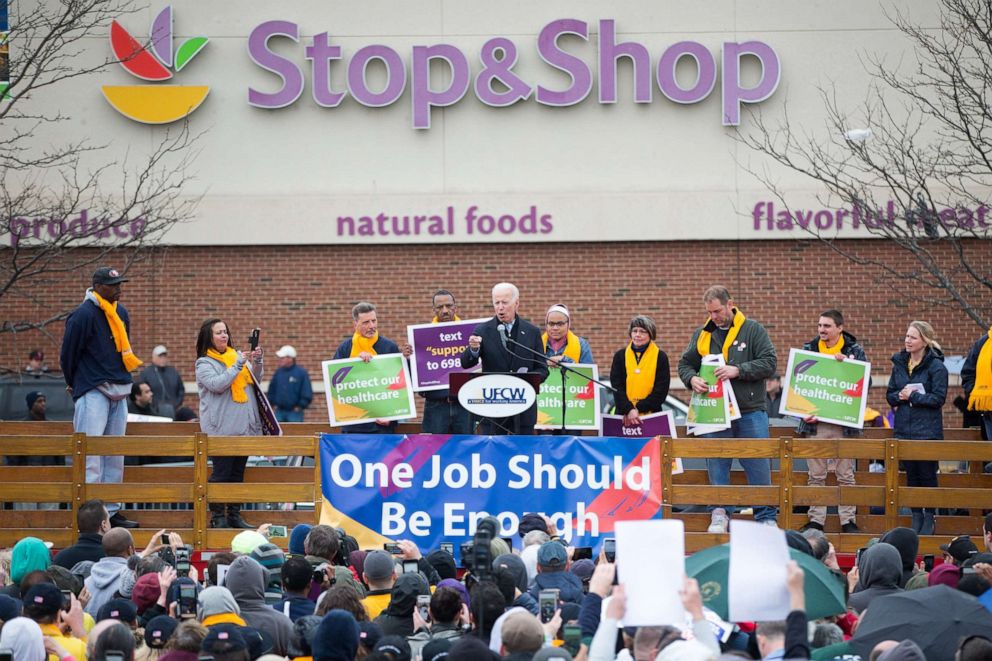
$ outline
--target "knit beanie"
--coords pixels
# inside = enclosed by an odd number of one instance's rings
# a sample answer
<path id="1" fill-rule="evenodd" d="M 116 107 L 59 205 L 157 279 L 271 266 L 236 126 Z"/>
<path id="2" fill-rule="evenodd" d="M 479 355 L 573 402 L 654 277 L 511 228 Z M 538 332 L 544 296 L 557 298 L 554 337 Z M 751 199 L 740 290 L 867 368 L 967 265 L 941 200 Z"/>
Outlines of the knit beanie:
<path id="1" fill-rule="evenodd" d="M 307 524 L 299 524 L 292 529 L 288 543 L 288 550 L 290 554 L 303 556 L 305 553 L 304 543 L 312 527 Z"/>
<path id="2" fill-rule="evenodd" d="M 267 543 L 267 539 L 261 534 L 254 530 L 244 530 L 233 538 L 231 544 L 232 551 L 243 555 L 249 555 L 259 546 Z"/>
<path id="3" fill-rule="evenodd" d="M 353 661 L 358 650 L 359 628 L 354 616 L 350 613 L 341 609 L 333 609 L 327 613 L 317 630 L 312 642 L 312 648 L 314 661 Z"/>

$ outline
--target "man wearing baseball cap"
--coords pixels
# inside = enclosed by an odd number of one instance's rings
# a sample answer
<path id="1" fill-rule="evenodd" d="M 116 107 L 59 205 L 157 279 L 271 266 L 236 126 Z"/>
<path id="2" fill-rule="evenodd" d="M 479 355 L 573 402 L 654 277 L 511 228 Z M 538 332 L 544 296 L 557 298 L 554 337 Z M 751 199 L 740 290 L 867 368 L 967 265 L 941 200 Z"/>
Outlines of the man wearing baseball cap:
<path id="1" fill-rule="evenodd" d="M 159 344 L 152 349 L 152 363 L 141 372 L 140 380 L 148 384 L 152 391 L 155 400 L 164 416 L 167 412 L 166 409 L 171 409 L 170 417 L 182 407 L 185 391 L 183 380 L 176 368 L 169 364 L 168 351 L 165 345 Z"/>
<path id="2" fill-rule="evenodd" d="M 309 374 L 305 369 L 296 363 L 297 353 L 294 347 L 290 345 L 284 345 L 276 353 L 278 360 L 278 366 L 272 377 L 266 394 L 275 410 L 276 417 L 279 422 L 304 422 L 304 410 L 310 405 L 313 395 Z"/>
<path id="3" fill-rule="evenodd" d="M 979 550 L 968 535 L 962 535 L 952 539 L 949 543 L 940 545 L 940 549 L 944 555 L 944 561 L 952 563 L 960 568 L 971 557 L 978 554 Z"/>
<path id="4" fill-rule="evenodd" d="M 75 407 L 73 421 L 74 431 L 93 436 L 123 436 L 126 430 L 127 414 L 127 399 L 131 392 L 132 372 L 144 363 L 132 352 L 129 336 L 130 320 L 126 308 L 118 303 L 125 277 L 113 267 L 100 267 L 93 274 L 91 288 L 86 291 L 83 301 L 67 318 L 60 355 L 60 361 L 69 393 L 73 398 Z M 91 456 L 87 458 L 86 479 L 87 483 L 121 483 L 123 478 L 124 456 Z M 111 526 L 137 527 L 136 523 L 128 520 L 119 512 L 120 504 L 107 502 L 106 506 L 111 516 Z"/>

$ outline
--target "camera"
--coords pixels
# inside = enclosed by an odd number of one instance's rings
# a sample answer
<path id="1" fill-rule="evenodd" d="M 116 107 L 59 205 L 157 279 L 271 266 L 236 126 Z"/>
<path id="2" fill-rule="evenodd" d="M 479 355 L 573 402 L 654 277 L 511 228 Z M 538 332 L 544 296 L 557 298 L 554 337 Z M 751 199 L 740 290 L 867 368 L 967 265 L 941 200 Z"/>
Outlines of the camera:
<path id="1" fill-rule="evenodd" d="M 616 556 L 616 543 L 615 538 L 606 538 L 603 542 L 603 551 L 606 562 L 614 563 Z"/>
<path id="2" fill-rule="evenodd" d="M 178 613 L 179 619 L 191 619 L 196 617 L 197 601 L 197 592 L 196 585 L 191 581 L 182 581 L 179 586 Z"/>
<path id="3" fill-rule="evenodd" d="M 541 622 L 546 623 L 550 622 L 554 617 L 555 613 L 558 608 L 559 589 L 544 589 L 539 591 L 539 610 Z"/>
<path id="4" fill-rule="evenodd" d="M 313 569 L 312 581 L 320 585 L 329 580 L 329 585 L 332 586 L 336 583 L 336 575 L 332 572 L 329 578 L 326 569 L 331 566 L 327 563 L 322 563 Z"/>
<path id="5" fill-rule="evenodd" d="M 175 550 L 175 567 L 178 577 L 188 577 L 189 575 L 191 564 L 190 559 L 191 549 L 187 546 L 179 547 Z"/>
<path id="6" fill-rule="evenodd" d="M 260 339 L 260 328 L 254 328 L 249 336 L 248 341 L 250 351 L 254 351 L 258 347 Z"/>
<path id="7" fill-rule="evenodd" d="M 417 608 L 421 617 L 424 622 L 430 622 L 430 615 L 429 610 L 431 595 L 418 595 L 417 600 Z"/>

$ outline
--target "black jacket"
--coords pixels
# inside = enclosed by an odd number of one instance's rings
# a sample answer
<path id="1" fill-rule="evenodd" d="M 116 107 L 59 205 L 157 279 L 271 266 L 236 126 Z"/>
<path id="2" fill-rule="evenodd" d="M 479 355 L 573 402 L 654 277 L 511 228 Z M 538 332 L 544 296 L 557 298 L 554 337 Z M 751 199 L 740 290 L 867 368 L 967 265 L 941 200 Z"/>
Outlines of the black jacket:
<path id="1" fill-rule="evenodd" d="M 931 348 L 925 352 L 920 364 L 913 371 L 911 376 L 908 371 L 909 353 L 904 350 L 892 356 L 893 367 L 887 390 L 887 401 L 895 410 L 894 436 L 901 439 L 920 440 L 943 439 L 942 408 L 946 400 L 948 381 L 948 372 L 943 363 L 943 355 L 939 350 Z M 899 400 L 899 392 L 909 383 L 921 383 L 926 393 L 913 392 L 907 401 Z"/>
<path id="2" fill-rule="evenodd" d="M 102 546 L 102 536 L 98 533 L 85 533 L 80 535 L 75 545 L 65 548 L 58 552 L 52 563 L 70 569 L 78 563 L 84 561 L 96 562 L 106 556 Z"/>
<path id="3" fill-rule="evenodd" d="M 638 402 L 637 408 L 640 413 L 656 413 L 662 411 L 662 406 L 667 399 L 671 379 L 669 361 L 666 353 L 659 349 L 658 353 L 654 385 L 650 394 Z M 615 412 L 619 415 L 625 415 L 634 408 L 626 393 L 626 347 L 614 353 L 610 374 L 611 386 L 617 390 L 614 395 L 615 401 Z"/>
<path id="4" fill-rule="evenodd" d="M 535 325 L 517 316 L 510 334 L 509 338 L 540 355 L 536 356 L 510 343 L 504 350 L 498 329 L 499 320 L 495 317 L 479 325 L 473 330 L 473 334 L 482 338 L 479 354 L 475 356 L 467 346 L 461 354 L 461 366 L 466 369 L 476 366 L 481 360 L 483 373 L 518 373 L 522 368 L 525 372 L 540 374 L 542 383 L 548 376 L 549 372 L 544 355 L 544 347 L 541 337 L 541 332 Z M 531 408 L 518 416 L 520 425 L 533 427 L 537 418 L 536 402 Z"/>

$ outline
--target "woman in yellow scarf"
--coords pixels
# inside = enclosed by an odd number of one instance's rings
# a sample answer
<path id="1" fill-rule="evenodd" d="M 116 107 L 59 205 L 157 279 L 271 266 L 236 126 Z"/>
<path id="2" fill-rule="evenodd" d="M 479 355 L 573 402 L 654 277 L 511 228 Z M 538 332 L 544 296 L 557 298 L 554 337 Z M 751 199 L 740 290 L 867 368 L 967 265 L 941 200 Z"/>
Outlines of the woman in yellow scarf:
<path id="1" fill-rule="evenodd" d="M 624 424 L 628 426 L 638 425 L 643 414 L 660 412 L 667 398 L 670 384 L 669 358 L 655 343 L 657 334 L 656 325 L 650 317 L 639 315 L 630 320 L 628 332 L 631 342 L 624 348 L 615 353 L 610 372 L 611 385 L 615 390 L 616 413 L 625 416 Z"/>
<path id="2" fill-rule="evenodd" d="M 252 387 L 263 375 L 262 347 L 246 352 L 238 352 L 231 345 L 231 335 L 228 325 L 221 318 L 212 318 L 205 321 L 201 326 L 197 340 L 196 378 L 199 392 L 199 417 L 201 430 L 208 435 L 229 436 L 262 436 L 262 424 Z M 213 457 L 213 471 L 208 482 L 243 482 L 247 457 Z M 211 527 L 255 528 L 240 516 L 240 504 L 231 504 L 225 505 L 210 503 Z"/>
<path id="3" fill-rule="evenodd" d="M 550 307 L 546 314 L 545 332 L 542 336 L 549 367 L 555 367 L 559 361 L 566 362 L 588 364 L 594 363 L 589 342 L 584 338 L 578 336 L 571 331 L 570 314 L 566 306 L 562 304 L 557 304 Z"/>

